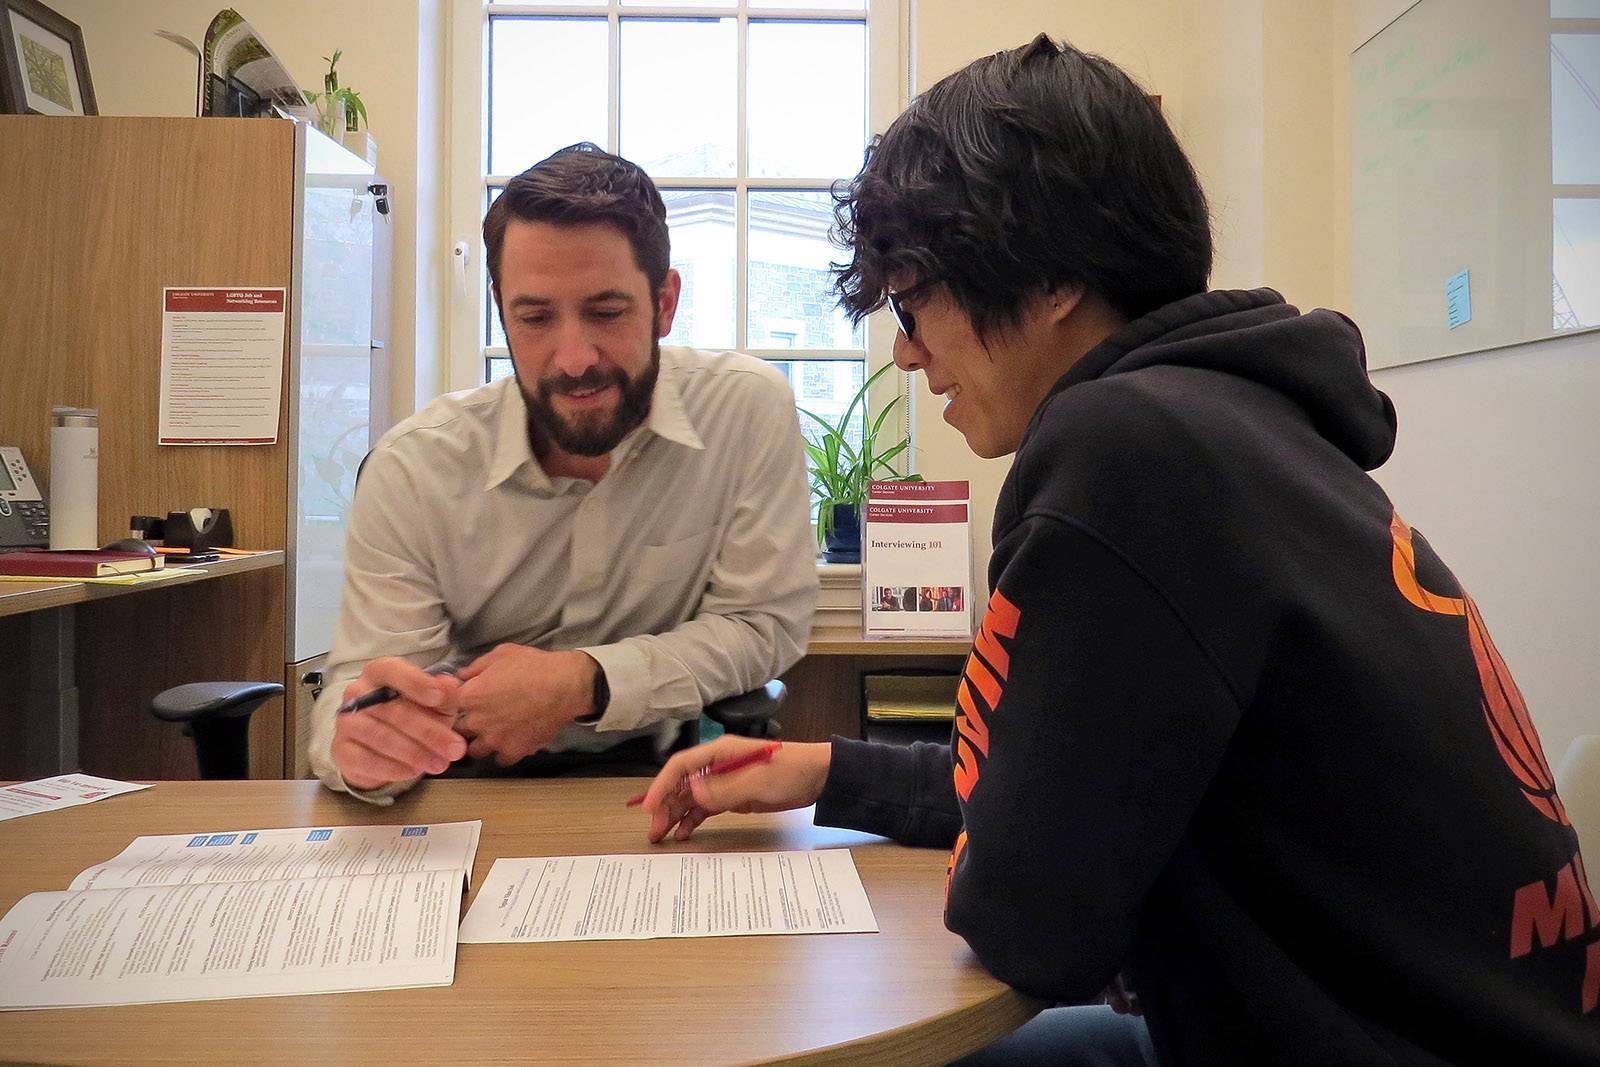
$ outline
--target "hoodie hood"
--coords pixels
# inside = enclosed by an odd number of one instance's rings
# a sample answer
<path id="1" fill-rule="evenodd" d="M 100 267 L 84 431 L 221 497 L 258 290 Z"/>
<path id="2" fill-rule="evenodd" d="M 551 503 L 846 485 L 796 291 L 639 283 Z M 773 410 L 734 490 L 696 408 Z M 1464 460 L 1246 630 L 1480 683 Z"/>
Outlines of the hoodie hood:
<path id="1" fill-rule="evenodd" d="M 1316 430 L 1364 470 L 1376 469 L 1393 453 L 1397 421 L 1391 400 L 1371 384 L 1367 373 L 1364 345 L 1356 325 L 1345 315 L 1322 308 L 1303 314 L 1272 289 L 1206 292 L 1175 302 L 1126 325 L 1087 353 L 1052 388 L 1050 397 L 1078 383 L 1160 365 L 1190 367 L 1230 374 L 1276 389 L 1305 411 Z"/>

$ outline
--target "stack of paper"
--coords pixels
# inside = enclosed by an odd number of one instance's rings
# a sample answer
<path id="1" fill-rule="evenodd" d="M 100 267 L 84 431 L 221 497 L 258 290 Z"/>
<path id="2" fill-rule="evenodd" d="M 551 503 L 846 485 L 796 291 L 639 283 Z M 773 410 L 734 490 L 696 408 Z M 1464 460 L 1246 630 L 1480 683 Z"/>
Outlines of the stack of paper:
<path id="1" fill-rule="evenodd" d="M 477 851 L 481 821 L 429 825 L 268 829 L 137 838 L 120 856 L 78 874 L 68 891 L 30 894 L 0 919 L 0 1010 L 142 1003 L 443 985 L 453 982 L 457 925 L 463 889 Z"/>
<path id="2" fill-rule="evenodd" d="M 848 631 L 859 637 L 862 617 L 861 569 L 859 564 L 822 564 L 818 566 L 819 578 L 818 600 L 813 622 L 813 629 L 827 631 Z"/>
<path id="3" fill-rule="evenodd" d="M 960 675 L 952 674 L 919 675 L 867 674 L 864 679 L 867 720 L 872 721 L 936 721 L 948 724 L 953 720 Z"/>

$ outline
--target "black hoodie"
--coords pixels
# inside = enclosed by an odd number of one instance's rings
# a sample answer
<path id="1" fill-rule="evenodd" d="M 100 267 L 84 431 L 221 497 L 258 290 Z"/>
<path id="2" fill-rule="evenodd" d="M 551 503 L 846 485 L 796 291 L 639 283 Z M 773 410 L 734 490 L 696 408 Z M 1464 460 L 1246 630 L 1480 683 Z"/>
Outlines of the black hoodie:
<path id="1" fill-rule="evenodd" d="M 1360 335 L 1346 317 L 1324 310 L 1302 315 L 1272 291 L 1202 293 L 1127 325 L 1085 356 L 1056 384 L 1031 421 L 997 501 L 989 605 L 961 683 L 953 745 L 895 748 L 838 740 L 817 820 L 953 849 L 946 920 L 995 976 L 1039 997 L 1091 1000 L 1119 969 L 1134 980 L 1161 1063 L 1600 1063 L 1600 921 L 1571 829 L 1522 700 L 1469 597 L 1368 475 L 1394 447 L 1394 409 L 1368 381 Z M 1517 521 L 1486 501 L 1463 501 L 1494 522 Z"/>

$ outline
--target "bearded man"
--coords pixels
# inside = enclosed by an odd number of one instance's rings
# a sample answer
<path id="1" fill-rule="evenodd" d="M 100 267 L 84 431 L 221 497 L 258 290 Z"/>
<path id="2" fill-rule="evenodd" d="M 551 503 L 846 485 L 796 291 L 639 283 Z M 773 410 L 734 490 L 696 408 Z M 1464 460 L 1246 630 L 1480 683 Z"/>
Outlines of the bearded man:
<path id="1" fill-rule="evenodd" d="M 805 650 L 817 590 L 804 458 L 792 392 L 780 371 L 747 355 L 659 346 L 679 307 L 682 279 L 670 266 L 665 206 L 653 182 L 640 168 L 589 143 L 561 150 L 511 180 L 486 214 L 483 230 L 492 289 L 516 374 L 477 389 L 441 397 L 387 433 L 366 462 L 350 521 L 341 611 L 311 742 L 312 765 L 328 787 L 383 804 L 427 774 L 653 773 L 704 705 L 754 688 L 790 667 Z M 340 704 L 384 686 L 396 698 L 341 715 Z"/>

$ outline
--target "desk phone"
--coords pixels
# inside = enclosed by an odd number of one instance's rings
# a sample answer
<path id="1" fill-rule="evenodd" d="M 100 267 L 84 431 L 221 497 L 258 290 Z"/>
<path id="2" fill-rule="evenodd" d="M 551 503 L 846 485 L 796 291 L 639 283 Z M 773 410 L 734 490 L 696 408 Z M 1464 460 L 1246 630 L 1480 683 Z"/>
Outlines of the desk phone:
<path id="1" fill-rule="evenodd" d="M 47 504 L 18 447 L 0 445 L 0 548 L 47 548 L 49 541 L 49 520 Z"/>

